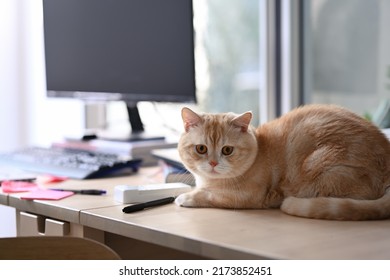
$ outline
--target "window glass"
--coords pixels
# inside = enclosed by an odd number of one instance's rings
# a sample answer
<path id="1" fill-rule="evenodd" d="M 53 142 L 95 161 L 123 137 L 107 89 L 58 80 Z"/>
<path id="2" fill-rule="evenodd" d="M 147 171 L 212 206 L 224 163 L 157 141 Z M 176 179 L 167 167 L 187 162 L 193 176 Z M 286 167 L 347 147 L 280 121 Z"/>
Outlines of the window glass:
<path id="1" fill-rule="evenodd" d="M 214 112 L 222 112 L 233 111 L 238 113 L 250 110 L 255 114 L 254 122 L 258 121 L 259 87 L 259 1 L 255 0 L 195 0 L 194 5 L 196 36 L 196 63 L 198 96 L 199 106 L 203 111 Z"/>
<path id="2" fill-rule="evenodd" d="M 390 23 L 390 1 L 384 0 L 345 0 L 341 1 L 329 0 L 312 0 L 307 2 L 310 22 L 309 34 L 305 34 L 309 40 L 307 52 L 307 66 L 312 71 L 307 71 L 311 85 L 311 91 L 306 97 L 306 102 L 315 103 L 335 103 L 346 107 L 377 122 L 389 110 L 390 92 L 390 34 L 388 30 Z"/>

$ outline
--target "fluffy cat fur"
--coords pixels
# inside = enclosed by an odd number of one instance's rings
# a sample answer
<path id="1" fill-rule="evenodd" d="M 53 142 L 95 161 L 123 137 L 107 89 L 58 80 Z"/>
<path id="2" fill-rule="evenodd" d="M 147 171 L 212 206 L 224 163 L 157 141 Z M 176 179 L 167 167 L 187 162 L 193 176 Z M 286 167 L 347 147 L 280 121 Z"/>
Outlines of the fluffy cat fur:
<path id="1" fill-rule="evenodd" d="M 182 115 L 185 131 L 182 135 L 178 147 L 180 156 L 185 166 L 196 177 L 196 186 L 194 190 L 176 197 L 175 204 L 186 207 L 212 207 L 242 209 L 280 208 L 283 212 L 293 215 L 310 218 L 342 220 L 356 220 L 385 219 L 390 217 L 390 143 L 377 127 L 353 113 L 341 107 L 330 105 L 308 105 L 296 109 L 277 119 L 261 126 L 256 129 L 250 125 L 252 116 L 251 111 L 238 115 L 232 113 L 216 114 L 198 114 L 187 108 L 182 108 Z"/>

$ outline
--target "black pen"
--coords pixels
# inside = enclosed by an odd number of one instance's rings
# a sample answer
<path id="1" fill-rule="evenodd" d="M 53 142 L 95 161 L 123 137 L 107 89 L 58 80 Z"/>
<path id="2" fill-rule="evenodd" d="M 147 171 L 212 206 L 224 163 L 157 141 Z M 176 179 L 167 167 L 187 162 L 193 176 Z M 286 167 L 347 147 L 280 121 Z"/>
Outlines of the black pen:
<path id="1" fill-rule="evenodd" d="M 101 195 L 106 194 L 106 190 L 90 189 L 81 190 L 63 189 L 52 189 L 50 190 L 63 191 L 67 191 L 73 192 L 76 194 L 95 195 Z"/>
<path id="2" fill-rule="evenodd" d="M 132 213 L 134 212 L 143 210 L 143 209 L 152 207 L 159 206 L 171 203 L 175 200 L 175 197 L 168 197 L 166 198 L 160 199 L 147 202 L 143 203 L 136 204 L 125 207 L 122 211 L 125 213 Z"/>

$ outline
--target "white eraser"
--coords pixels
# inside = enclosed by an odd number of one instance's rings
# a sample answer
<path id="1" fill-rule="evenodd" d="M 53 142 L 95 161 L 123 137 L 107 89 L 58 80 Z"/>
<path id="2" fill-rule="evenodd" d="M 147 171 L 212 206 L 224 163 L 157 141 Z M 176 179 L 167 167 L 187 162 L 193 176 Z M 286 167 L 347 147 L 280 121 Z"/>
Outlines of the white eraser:
<path id="1" fill-rule="evenodd" d="M 115 186 L 114 193 L 114 199 L 119 202 L 124 203 L 140 203 L 154 200 L 172 196 L 175 197 L 181 194 L 192 190 L 192 186 L 182 183 L 166 183 L 162 184 L 141 185 L 137 186 L 121 185 Z"/>

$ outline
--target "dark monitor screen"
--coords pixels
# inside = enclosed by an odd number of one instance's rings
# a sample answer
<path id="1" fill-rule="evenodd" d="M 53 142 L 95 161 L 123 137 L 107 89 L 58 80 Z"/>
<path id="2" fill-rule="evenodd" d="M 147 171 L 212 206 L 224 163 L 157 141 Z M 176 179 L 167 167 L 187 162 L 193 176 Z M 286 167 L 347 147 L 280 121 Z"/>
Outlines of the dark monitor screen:
<path id="1" fill-rule="evenodd" d="M 121 100 L 131 103 L 142 101 L 195 102 L 194 44 L 192 0 L 43 0 L 44 33 L 47 89 L 49 97 L 67 97 L 96 100 Z"/>

